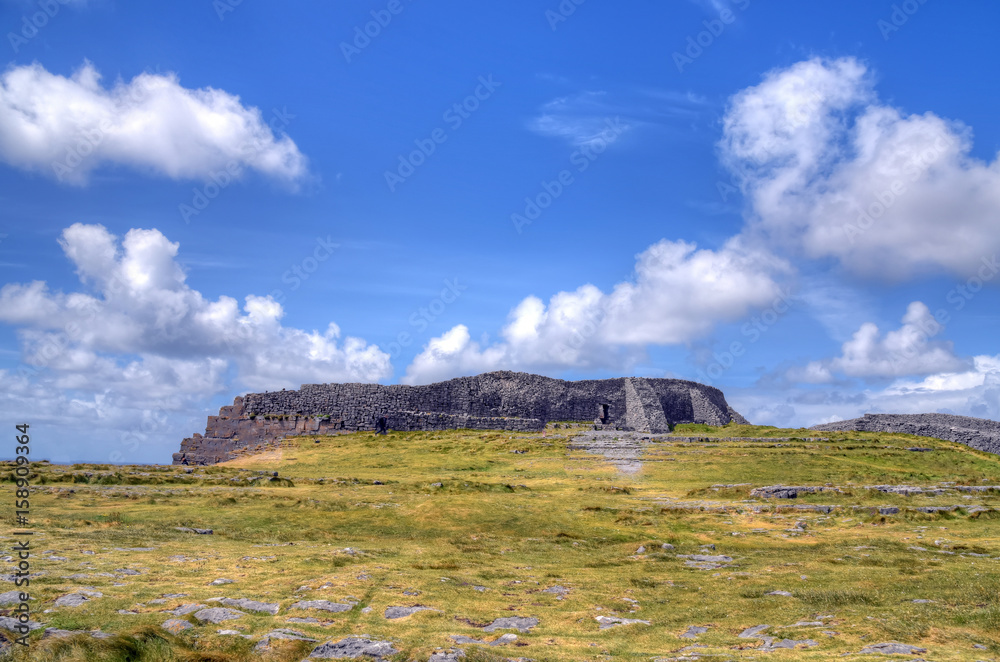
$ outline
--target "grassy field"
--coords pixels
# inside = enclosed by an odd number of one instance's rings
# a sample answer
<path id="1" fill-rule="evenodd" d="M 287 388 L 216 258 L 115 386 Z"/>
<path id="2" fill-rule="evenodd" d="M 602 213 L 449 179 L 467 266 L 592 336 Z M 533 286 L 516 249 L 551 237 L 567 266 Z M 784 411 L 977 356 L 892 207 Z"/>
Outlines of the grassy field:
<path id="1" fill-rule="evenodd" d="M 14 645 L 11 660 L 55 660 L 303 660 L 317 644 L 304 641 L 274 641 L 267 651 L 254 651 L 257 641 L 275 628 L 292 628 L 322 643 L 361 633 L 391 641 L 400 652 L 393 660 L 425 660 L 438 649 L 454 648 L 452 634 L 490 641 L 505 633 L 517 633 L 517 642 L 495 647 L 462 646 L 470 660 L 690 659 L 691 651 L 711 659 L 828 660 L 881 642 L 901 642 L 928 650 L 895 659 L 992 660 L 1000 658 L 1000 492 L 958 492 L 950 487 L 1000 485 L 1000 457 L 926 438 L 868 433 L 823 433 L 824 441 L 802 439 L 820 433 L 745 426 L 679 426 L 674 435 L 705 437 L 695 443 L 657 435 L 646 447 L 640 472 L 625 475 L 603 457 L 567 447 L 577 428 L 562 425 L 534 435 L 476 431 L 293 438 L 275 452 L 211 467 L 34 465 L 32 496 L 33 541 L 32 618 L 50 628 L 115 633 L 113 638 L 31 636 L 29 649 Z M 195 626 L 173 635 L 161 627 L 175 607 L 222 597 L 280 603 L 279 614 L 254 613 L 216 625 L 200 625 L 191 614 L 176 617 Z M 750 497 L 751 488 L 778 484 L 837 487 L 841 490 L 778 500 Z M 770 624 L 764 635 L 816 645 L 764 653 L 761 640 L 736 636 L 748 627 Z M 527 632 L 481 629 L 499 617 L 537 617 L 539 624 Z M 946 487 L 943 494 L 902 496 L 865 488 L 887 484 Z M 344 613 L 289 609 L 298 600 L 326 600 L 354 605 Z M 8 531 L 15 530 L 10 462 L 1 467 Z M 100 592 L 80 607 L 56 606 L 55 599 L 80 589 Z M 434 609 L 387 621 L 386 607 L 419 605 Z M 706 569 L 695 567 L 683 555 L 730 556 Z M 650 621 L 599 629 L 598 616 Z M 918 507 L 958 505 L 957 511 L 924 513 Z M 175 527 L 212 528 L 212 536 L 180 532 Z M 775 438 L 771 441 L 720 441 L 719 436 Z M 690 625 L 708 628 L 693 638 L 680 637 Z M 288 623 L 288 617 L 314 617 L 318 623 Z M 830 513 L 795 506 L 837 505 Z M 899 514 L 879 515 L 883 506 L 897 506 Z M 851 660 L 888 659 L 880 655 L 854 655 Z M 558 585 L 569 590 L 564 596 L 544 591 Z M 236 630 L 249 637 L 217 634 L 218 629 Z M 234 583 L 209 585 L 221 577 Z"/>

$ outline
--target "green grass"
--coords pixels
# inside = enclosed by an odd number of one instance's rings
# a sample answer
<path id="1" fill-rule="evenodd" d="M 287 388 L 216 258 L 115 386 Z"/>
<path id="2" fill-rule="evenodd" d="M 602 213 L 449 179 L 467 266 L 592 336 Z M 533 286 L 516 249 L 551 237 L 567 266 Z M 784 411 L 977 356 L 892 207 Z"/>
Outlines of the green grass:
<path id="1" fill-rule="evenodd" d="M 664 435 L 648 446 L 639 474 L 621 474 L 603 458 L 567 448 L 569 429 L 564 423 L 541 434 L 466 431 L 292 438 L 277 453 L 248 457 L 221 466 L 192 468 L 34 465 L 31 511 L 36 535 L 32 570 L 46 572 L 31 583 L 33 618 L 52 628 L 114 631 L 115 639 L 46 639 L 34 632 L 29 651 L 15 649 L 15 660 L 299 661 L 314 647 L 307 642 L 278 642 L 269 653 L 253 652 L 255 642 L 273 628 L 291 627 L 324 642 L 360 633 L 393 640 L 403 659 L 425 660 L 452 635 L 494 639 L 477 627 L 502 616 L 536 616 L 541 624 L 513 645 L 476 651 L 468 647 L 469 661 L 527 657 L 535 660 L 640 659 L 671 657 L 694 641 L 678 637 L 689 625 L 712 625 L 697 641 L 729 659 L 750 659 L 758 642 L 735 637 L 744 628 L 764 623 L 777 627 L 827 616 L 824 627 L 799 626 L 770 632 L 779 638 L 814 639 L 818 647 L 773 655 L 775 659 L 824 660 L 885 640 L 928 647 L 925 657 L 939 661 L 990 659 L 1000 655 L 1000 493 L 905 497 L 864 489 L 872 484 L 1000 484 L 1000 458 L 941 440 L 869 433 L 821 433 L 829 441 L 807 441 L 821 432 L 742 426 L 677 426 L 676 434 L 710 439 L 683 443 Z M 175 636 L 162 630 L 165 609 L 222 596 L 281 603 L 279 616 L 256 614 L 215 626 L 199 626 Z M 755 512 L 752 487 L 833 484 L 844 492 L 802 496 L 777 511 Z M 343 601 L 349 596 L 359 604 L 345 613 L 289 612 L 297 599 Z M 80 608 L 54 607 L 53 600 L 84 584 L 105 594 Z M 677 553 L 733 556 L 734 565 L 711 570 L 688 568 Z M 393 622 L 382 618 L 386 606 L 419 604 L 439 608 Z M 956 504 L 989 508 L 985 513 L 918 514 L 915 506 Z M 653 623 L 598 630 L 598 614 L 644 619 Z M 839 504 L 831 514 L 793 510 L 790 505 Z M 891 517 L 851 507 L 886 505 L 904 509 Z M 557 584 L 571 588 L 564 601 L 540 591 Z M 212 537 L 177 532 L 177 526 L 214 529 Z M 325 624 L 288 624 L 288 616 L 315 616 Z M 221 628 L 237 629 L 253 639 L 216 635 Z M 138 569 L 139 576 L 100 576 L 123 568 Z M 0 486 L 10 504 L 15 488 L 9 477 Z M 759 437 L 768 441 L 716 441 L 720 437 Z M 38 552 L 50 549 L 67 561 L 49 561 Z M 237 581 L 224 587 L 207 585 L 220 576 Z M 187 594 L 158 605 L 149 602 L 174 593 Z M 929 453 L 907 452 L 910 445 L 936 449 Z M 116 548 L 155 547 L 153 551 L 117 551 Z M 765 595 L 774 590 L 791 591 L 792 597 Z M 63 579 L 73 573 L 90 574 L 85 580 Z M 8 476 L 14 465 L 3 463 L 0 476 Z"/>

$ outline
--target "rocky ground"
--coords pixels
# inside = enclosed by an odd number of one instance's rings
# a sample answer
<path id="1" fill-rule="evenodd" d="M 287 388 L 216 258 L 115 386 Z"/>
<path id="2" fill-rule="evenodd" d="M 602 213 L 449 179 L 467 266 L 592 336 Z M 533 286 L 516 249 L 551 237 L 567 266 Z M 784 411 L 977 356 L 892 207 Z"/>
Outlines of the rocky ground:
<path id="1" fill-rule="evenodd" d="M 1000 655 L 1000 458 L 951 443 L 887 435 L 695 427 L 662 436 L 559 427 L 540 435 L 459 432 L 294 440 L 282 449 L 280 466 L 273 455 L 220 467 L 39 467 L 32 504 L 37 517 L 32 572 L 29 651 L 14 645 L 19 590 L 0 591 L 0 631 L 10 658 L 18 660 L 281 660 L 351 659 L 372 660 L 684 660 L 797 659 L 997 660 Z M 3 581 L 13 582 L 17 559 L 8 553 Z"/>

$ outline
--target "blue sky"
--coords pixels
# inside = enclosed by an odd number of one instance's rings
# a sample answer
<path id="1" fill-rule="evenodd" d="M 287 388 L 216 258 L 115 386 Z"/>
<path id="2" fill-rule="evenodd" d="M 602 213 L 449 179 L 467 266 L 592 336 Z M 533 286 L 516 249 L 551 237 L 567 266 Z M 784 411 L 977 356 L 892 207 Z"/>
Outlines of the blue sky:
<path id="1" fill-rule="evenodd" d="M 40 455 L 59 461 L 166 462 L 182 438 L 204 428 L 204 418 L 241 393 L 333 381 L 423 383 L 496 369 L 522 370 L 571 379 L 620 375 L 670 376 L 712 383 L 753 423 L 807 426 L 866 413 L 937 411 L 1000 418 L 1000 350 L 996 342 L 1000 239 L 999 96 L 990 76 L 1000 53 L 992 33 L 1000 8 L 988 2 L 823 3 L 734 1 L 431 3 L 409 0 L 320 4 L 187 0 L 153 5 L 102 0 L 1 1 L 4 65 L 0 86 L 0 408 L 8 424 L 31 423 Z"/>

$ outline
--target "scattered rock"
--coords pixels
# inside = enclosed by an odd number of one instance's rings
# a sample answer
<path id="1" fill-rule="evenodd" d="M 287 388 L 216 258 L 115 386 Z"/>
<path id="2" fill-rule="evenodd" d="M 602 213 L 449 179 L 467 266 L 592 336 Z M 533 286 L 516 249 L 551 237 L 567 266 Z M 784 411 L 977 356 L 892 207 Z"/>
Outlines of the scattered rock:
<path id="1" fill-rule="evenodd" d="M 440 651 L 434 653 L 429 657 L 428 662 L 458 662 L 466 657 L 464 651 L 457 649 L 458 650 Z"/>
<path id="2" fill-rule="evenodd" d="M 776 590 L 765 594 L 765 595 L 772 596 L 793 597 L 792 593 L 786 591 Z"/>
<path id="3" fill-rule="evenodd" d="M 167 612 L 175 616 L 182 616 L 190 614 L 205 608 L 207 608 L 207 605 L 196 603 L 188 603 L 177 607 L 174 609 Z"/>
<path id="4" fill-rule="evenodd" d="M 668 543 L 664 543 L 661 545 L 661 549 L 666 550 L 673 550 L 675 549 L 674 545 Z"/>
<path id="5" fill-rule="evenodd" d="M 0 627 L 11 632 L 20 633 L 25 626 L 30 632 L 43 626 L 42 624 L 34 621 L 29 621 L 22 623 L 16 618 L 4 617 L 0 617 Z"/>
<path id="6" fill-rule="evenodd" d="M 213 535 L 213 529 L 206 529 L 183 527 L 174 527 L 175 530 L 182 532 L 198 534 L 203 535 Z"/>
<path id="7" fill-rule="evenodd" d="M 141 573 L 135 570 L 130 569 L 126 568 L 121 568 L 123 569 L 118 569 L 114 571 L 115 574 L 133 576 L 140 575 Z"/>
<path id="8" fill-rule="evenodd" d="M 758 638 L 759 634 L 769 629 L 771 627 L 765 624 L 751 627 L 746 629 L 737 636 L 740 638 Z"/>
<path id="9" fill-rule="evenodd" d="M 651 625 L 650 621 L 638 619 L 628 619 L 617 617 L 602 616 L 595 617 L 595 619 L 599 624 L 599 629 L 606 629 L 617 626 L 637 624 Z"/>
<path id="10" fill-rule="evenodd" d="M 354 606 L 349 604 L 336 603 L 325 600 L 316 600 L 312 601 L 300 601 L 293 604 L 289 609 L 301 609 L 299 610 L 312 609 L 333 612 L 342 612 L 351 610 Z"/>
<path id="11" fill-rule="evenodd" d="M 94 598 L 104 597 L 101 593 L 96 591 L 82 591 L 71 593 L 57 598 L 54 604 L 58 607 L 80 607 Z"/>
<path id="12" fill-rule="evenodd" d="M 638 555 L 647 553 L 646 552 L 646 547 L 644 546 L 640 546 L 635 552 L 634 554 Z"/>
<path id="13" fill-rule="evenodd" d="M 336 642 L 327 642 L 317 647 L 310 653 L 309 658 L 314 659 L 354 659 L 364 656 L 374 658 L 380 661 L 387 656 L 396 655 L 399 651 L 392 646 L 391 642 L 374 640 L 366 636 L 351 636 Z"/>
<path id="14" fill-rule="evenodd" d="M 927 649 L 895 642 L 873 644 L 865 647 L 858 654 L 907 655 L 925 653 Z"/>
<path id="15" fill-rule="evenodd" d="M 20 595 L 27 592 L 26 591 L 18 590 L 12 590 L 0 594 L 0 606 L 5 606 L 17 604 L 21 602 Z"/>
<path id="16" fill-rule="evenodd" d="M 321 622 L 313 617 L 292 617 L 286 619 L 286 622 L 292 623 L 313 624 L 317 624 Z"/>
<path id="17" fill-rule="evenodd" d="M 558 599 L 562 599 L 570 593 L 570 589 L 559 585 L 557 585 L 543 590 L 540 592 L 549 594 L 556 595 Z"/>
<path id="18" fill-rule="evenodd" d="M 723 555 L 677 555 L 677 558 L 686 559 L 685 566 L 705 570 L 718 569 L 732 562 L 734 558 Z"/>
<path id="19" fill-rule="evenodd" d="M 162 628 L 174 634 L 178 634 L 183 631 L 194 627 L 190 622 L 178 619 L 169 619 L 162 624 Z"/>
<path id="20" fill-rule="evenodd" d="M 234 580 L 222 578 L 218 578 L 209 583 L 209 585 L 221 585 L 230 584 L 234 583 Z"/>
<path id="21" fill-rule="evenodd" d="M 485 632 L 492 632 L 499 629 L 515 629 L 523 633 L 528 631 L 539 624 L 539 619 L 532 617 L 504 617 L 496 619 L 489 625 L 483 628 Z"/>
<path id="22" fill-rule="evenodd" d="M 691 639 L 695 639 L 699 635 L 704 633 L 708 631 L 708 627 L 696 626 L 689 626 L 685 632 L 680 635 L 679 634 L 680 638 Z"/>
<path id="23" fill-rule="evenodd" d="M 225 621 L 238 619 L 247 614 L 240 611 L 219 607 L 203 609 L 193 614 L 198 621 L 216 624 Z"/>
<path id="24" fill-rule="evenodd" d="M 827 492 L 842 492 L 839 488 L 824 486 L 790 486 L 776 485 L 757 488 L 751 490 L 750 495 L 752 497 L 764 498 L 793 499 L 797 498 L 799 494 L 809 494 Z"/>
<path id="25" fill-rule="evenodd" d="M 421 611 L 438 611 L 432 608 L 424 606 L 414 606 L 410 607 L 394 606 L 390 606 L 385 610 L 384 615 L 385 618 L 391 620 L 404 618 Z"/>
<path id="26" fill-rule="evenodd" d="M 230 607 L 236 607 L 248 611 L 268 613 L 272 615 L 276 615 L 280 607 L 278 603 L 265 603 L 244 598 L 236 599 L 225 598 L 219 601 L 220 603 Z"/>

